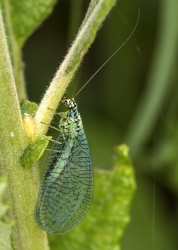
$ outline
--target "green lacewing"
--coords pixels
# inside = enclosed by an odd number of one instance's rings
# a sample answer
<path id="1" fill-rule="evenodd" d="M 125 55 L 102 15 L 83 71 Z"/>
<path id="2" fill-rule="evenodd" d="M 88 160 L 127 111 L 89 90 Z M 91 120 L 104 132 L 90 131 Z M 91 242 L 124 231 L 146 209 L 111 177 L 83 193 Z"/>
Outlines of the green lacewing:
<path id="1" fill-rule="evenodd" d="M 74 98 L 70 99 L 66 99 L 64 98 L 62 102 L 69 109 L 61 119 L 59 126 L 61 131 L 58 137 L 54 143 L 49 153 L 44 170 L 41 183 L 37 204 L 35 210 L 35 217 L 38 224 L 42 229 L 50 234 L 61 235 L 69 232 L 81 222 L 88 210 L 92 199 L 93 189 L 93 178 L 92 165 L 89 147 L 82 123 L 81 117 L 78 111 Z M 96 72 L 83 86 L 77 93 L 75 96 L 79 93 L 98 72 L 127 42 L 135 31 L 139 19 L 140 11 L 138 11 L 138 16 L 136 24 L 130 35 L 126 40 L 107 60 Z"/>
<path id="2" fill-rule="evenodd" d="M 83 127 L 82 121 L 76 103 L 74 99 L 63 99 L 63 103 L 67 106 L 68 110 L 65 116 L 61 118 L 59 126 L 61 131 L 59 136 L 54 143 L 49 153 L 43 173 L 39 195 L 35 211 L 35 217 L 38 224 L 43 230 L 51 234 L 61 235 L 71 231 L 82 220 L 89 208 L 92 199 L 93 189 L 93 176 L 90 152 L 87 140 Z"/>

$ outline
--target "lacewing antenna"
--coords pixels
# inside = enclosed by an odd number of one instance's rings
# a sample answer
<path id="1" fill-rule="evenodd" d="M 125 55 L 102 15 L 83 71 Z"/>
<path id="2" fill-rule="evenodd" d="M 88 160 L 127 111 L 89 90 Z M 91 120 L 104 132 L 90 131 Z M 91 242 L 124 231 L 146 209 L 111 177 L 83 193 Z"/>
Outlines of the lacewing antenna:
<path id="1" fill-rule="evenodd" d="M 104 62 L 101 66 L 89 79 L 80 89 L 75 95 L 74 97 L 76 97 L 83 89 L 94 77 L 105 65 L 109 62 L 122 47 L 128 42 L 134 33 L 137 27 L 139 21 L 140 15 L 140 10 L 138 10 L 138 14 L 136 23 L 134 27 L 134 28 L 129 36 L 119 47 L 108 59 Z"/>

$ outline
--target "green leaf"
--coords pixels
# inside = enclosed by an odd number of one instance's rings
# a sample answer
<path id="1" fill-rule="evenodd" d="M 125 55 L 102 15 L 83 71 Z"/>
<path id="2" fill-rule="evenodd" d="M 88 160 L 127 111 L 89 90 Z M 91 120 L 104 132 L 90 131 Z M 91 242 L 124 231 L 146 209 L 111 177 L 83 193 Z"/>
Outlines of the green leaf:
<path id="1" fill-rule="evenodd" d="M 26 1 L 22 0 L 8 0 L 10 1 L 1 0 L 0 2 L 2 6 L 6 22 L 6 25 L 8 29 L 14 36 L 19 46 L 22 47 L 26 40 L 37 27 L 51 12 L 56 0 L 30 0 Z"/>
<path id="2" fill-rule="evenodd" d="M 42 155 L 48 144 L 50 139 L 51 139 L 51 136 L 48 136 L 43 135 L 39 136 L 34 136 L 33 141 L 29 143 L 27 147 L 24 151 L 21 157 L 21 161 L 23 165 L 25 165 L 37 162 L 40 158 Z"/>
<path id="3" fill-rule="evenodd" d="M 0 249 L 7 250 L 12 250 L 11 241 L 11 235 L 12 231 L 13 223 L 7 219 L 6 214 L 8 207 L 8 205 L 3 201 L 5 190 L 6 192 L 7 184 L 7 178 L 5 177 L 0 177 Z"/>
<path id="4" fill-rule="evenodd" d="M 119 250 L 120 248 L 119 244 L 124 232 L 124 231 L 130 220 L 130 216 L 129 214 L 131 202 L 136 189 L 136 185 L 133 167 L 128 155 L 128 148 L 126 145 L 122 145 L 116 148 L 116 158 L 113 171 L 97 170 L 94 174 L 95 181 L 94 184 L 94 197 L 90 208 L 86 216 L 79 226 L 69 233 L 59 237 L 49 236 L 50 244 L 52 250 L 56 250 L 57 244 L 62 249 L 68 250 L 69 249 L 76 250 L 80 249 L 93 250 L 106 250 L 110 249 Z"/>
<path id="5" fill-rule="evenodd" d="M 32 116 L 34 116 L 38 108 L 38 104 L 37 104 L 33 102 L 31 102 L 27 100 L 22 100 L 24 101 L 21 101 L 20 105 L 22 116 L 24 116 L 24 114 L 28 114 Z"/>

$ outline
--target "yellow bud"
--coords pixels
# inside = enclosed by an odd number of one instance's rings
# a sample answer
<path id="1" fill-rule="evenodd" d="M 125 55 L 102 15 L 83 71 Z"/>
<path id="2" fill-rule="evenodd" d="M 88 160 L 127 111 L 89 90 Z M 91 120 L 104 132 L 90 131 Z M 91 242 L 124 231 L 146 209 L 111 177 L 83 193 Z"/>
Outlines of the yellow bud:
<path id="1" fill-rule="evenodd" d="M 34 118 L 28 114 L 25 113 L 23 118 L 23 122 L 25 131 L 26 134 L 29 139 L 32 139 L 36 132 L 36 124 Z"/>

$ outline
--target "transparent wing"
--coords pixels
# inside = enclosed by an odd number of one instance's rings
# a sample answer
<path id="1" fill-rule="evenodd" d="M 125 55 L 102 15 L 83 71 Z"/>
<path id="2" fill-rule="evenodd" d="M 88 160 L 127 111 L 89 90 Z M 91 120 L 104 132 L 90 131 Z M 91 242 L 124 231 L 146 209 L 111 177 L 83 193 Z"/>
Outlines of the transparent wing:
<path id="1" fill-rule="evenodd" d="M 84 217 L 90 205 L 93 191 L 93 179 L 91 158 L 87 140 L 83 129 L 82 127 L 78 133 L 70 132 L 65 135 L 65 141 L 62 137 L 58 138 L 61 143 L 58 147 L 60 150 L 58 155 L 52 155 L 52 150 L 47 161 L 51 161 L 51 165 L 46 168 L 43 175 L 40 194 L 36 209 L 36 219 L 40 226 L 42 228 L 49 233 L 54 234 L 63 234 L 69 231 L 77 225 Z M 53 145 L 53 151 L 57 149 L 57 145 Z"/>

